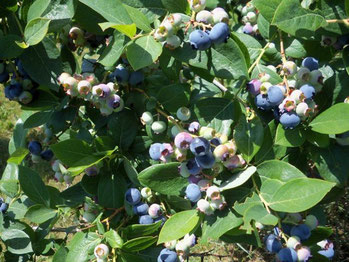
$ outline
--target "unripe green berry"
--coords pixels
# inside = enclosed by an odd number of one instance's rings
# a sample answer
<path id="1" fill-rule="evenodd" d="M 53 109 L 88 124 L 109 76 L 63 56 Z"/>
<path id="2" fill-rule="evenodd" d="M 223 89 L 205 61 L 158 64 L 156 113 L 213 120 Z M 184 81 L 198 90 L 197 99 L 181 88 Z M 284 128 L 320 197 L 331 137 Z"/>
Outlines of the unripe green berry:
<path id="1" fill-rule="evenodd" d="M 154 132 L 154 133 L 158 134 L 164 132 L 166 129 L 166 123 L 163 121 L 156 121 L 152 123 L 151 128 Z"/>
<path id="2" fill-rule="evenodd" d="M 191 114 L 190 110 L 186 107 L 180 107 L 177 111 L 177 118 L 182 121 L 186 121 L 190 119 L 191 115 Z"/>
<path id="3" fill-rule="evenodd" d="M 153 114 L 152 116 L 151 112 L 147 111 L 143 113 L 141 119 L 142 123 L 146 125 L 151 125 L 153 122 Z"/>

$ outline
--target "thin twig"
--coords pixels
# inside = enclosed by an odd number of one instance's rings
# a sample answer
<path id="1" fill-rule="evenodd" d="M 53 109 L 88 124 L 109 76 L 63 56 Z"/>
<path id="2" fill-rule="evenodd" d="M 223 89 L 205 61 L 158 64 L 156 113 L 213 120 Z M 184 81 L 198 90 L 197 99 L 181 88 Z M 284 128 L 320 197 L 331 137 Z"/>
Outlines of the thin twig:
<path id="1" fill-rule="evenodd" d="M 121 207 L 121 208 L 116 209 L 110 216 L 101 221 L 101 223 L 106 223 L 110 221 L 112 219 L 119 213 L 125 209 L 125 207 Z M 86 227 L 79 229 L 82 231 L 93 227 L 96 225 L 91 224 L 93 225 L 90 225 Z"/>
<path id="2" fill-rule="evenodd" d="M 227 92 L 228 89 L 217 80 L 215 78 L 213 81 L 213 84 L 217 86 L 222 92 Z"/>
<path id="3" fill-rule="evenodd" d="M 249 75 L 252 71 L 253 71 L 254 67 L 258 65 L 262 57 L 268 48 L 269 48 L 270 42 L 268 42 L 263 48 L 261 51 L 261 52 L 255 61 L 250 67 L 248 70 Z"/>
<path id="4" fill-rule="evenodd" d="M 326 20 L 327 23 L 342 23 L 348 26 L 349 26 L 349 19 L 329 19 L 331 20 Z"/>

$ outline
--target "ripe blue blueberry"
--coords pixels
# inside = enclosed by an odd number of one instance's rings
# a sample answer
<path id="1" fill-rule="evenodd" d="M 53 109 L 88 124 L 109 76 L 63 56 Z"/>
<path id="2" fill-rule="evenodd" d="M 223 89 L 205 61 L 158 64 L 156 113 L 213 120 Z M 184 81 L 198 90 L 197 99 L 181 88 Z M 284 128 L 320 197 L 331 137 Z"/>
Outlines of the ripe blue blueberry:
<path id="1" fill-rule="evenodd" d="M 271 105 L 269 101 L 268 100 L 266 95 L 265 95 L 260 94 L 255 97 L 255 103 L 258 108 L 264 110 L 270 110 L 272 106 Z"/>
<path id="2" fill-rule="evenodd" d="M 159 143 L 155 143 L 151 145 L 149 149 L 149 153 L 150 157 L 154 160 L 159 161 L 161 157 L 162 146 L 163 145 Z"/>
<path id="3" fill-rule="evenodd" d="M 206 154 L 210 151 L 210 144 L 208 140 L 204 138 L 200 137 L 196 137 L 190 144 L 190 149 L 192 153 L 196 156 L 202 156 Z"/>
<path id="4" fill-rule="evenodd" d="M 118 65 L 113 73 L 113 75 L 118 83 L 126 84 L 128 82 L 130 75 L 128 71 L 124 66 L 120 65 L 119 66 Z"/>
<path id="5" fill-rule="evenodd" d="M 26 77 L 28 77 L 28 75 L 24 68 L 22 63 L 21 60 L 16 60 L 16 63 L 18 71 L 21 75 L 21 76 Z"/>
<path id="6" fill-rule="evenodd" d="M 185 192 L 187 199 L 191 200 L 190 201 L 195 203 L 201 199 L 201 191 L 199 186 L 195 184 L 189 184 L 186 189 Z"/>
<path id="7" fill-rule="evenodd" d="M 95 69 L 96 61 L 95 59 L 86 59 L 84 58 L 82 62 L 81 68 L 81 72 L 84 73 L 93 73 Z"/>
<path id="8" fill-rule="evenodd" d="M 280 117 L 279 121 L 285 129 L 292 129 L 299 125 L 299 124 L 301 120 L 299 116 L 294 112 L 284 112 Z"/>
<path id="9" fill-rule="evenodd" d="M 9 79 L 9 74 L 6 70 L 0 74 L 0 83 L 4 83 L 8 81 Z"/>
<path id="10" fill-rule="evenodd" d="M 166 217 L 162 215 L 153 219 L 154 223 L 157 223 L 158 221 L 162 221 L 161 224 L 162 227 L 163 225 L 166 221 Z"/>
<path id="11" fill-rule="evenodd" d="M 157 259 L 157 262 L 177 262 L 178 260 L 177 253 L 174 251 L 170 250 L 166 248 L 162 249 Z"/>
<path id="12" fill-rule="evenodd" d="M 213 167 L 215 163 L 215 158 L 210 150 L 209 152 L 204 155 L 200 155 L 195 157 L 195 159 L 198 165 L 203 169 L 209 169 Z"/>
<path id="13" fill-rule="evenodd" d="M 302 66 L 307 68 L 311 71 L 316 70 L 320 67 L 319 66 L 318 60 L 314 59 L 316 58 L 310 57 L 306 57 L 302 62 Z"/>
<path id="14" fill-rule="evenodd" d="M 23 90 L 22 85 L 19 83 L 14 83 L 16 84 L 11 84 L 9 90 L 10 96 L 15 98 L 18 97 L 19 97 Z"/>
<path id="15" fill-rule="evenodd" d="M 199 131 L 200 127 L 200 124 L 197 122 L 194 122 L 190 123 L 190 124 L 188 128 L 188 131 L 193 134 L 195 134 Z"/>
<path id="16" fill-rule="evenodd" d="M 272 86 L 268 89 L 267 94 L 267 99 L 269 102 L 271 106 L 276 106 L 280 104 L 283 100 L 284 98 L 284 94 L 280 87 L 276 86 Z"/>
<path id="17" fill-rule="evenodd" d="M 8 204 L 4 202 L 2 198 L 0 198 L 0 212 L 5 213 L 6 212 L 8 208 Z"/>
<path id="18" fill-rule="evenodd" d="M 243 29 L 243 33 L 248 34 L 249 34 L 249 35 L 253 33 L 253 27 L 250 23 L 246 23 L 243 28 L 242 31 Z"/>
<path id="19" fill-rule="evenodd" d="M 148 210 L 149 208 L 148 204 L 141 202 L 139 202 L 139 203 L 133 206 L 133 212 L 137 215 L 146 215 L 148 214 Z"/>
<path id="20" fill-rule="evenodd" d="M 290 234 L 291 232 L 291 236 L 295 236 L 299 237 L 301 241 L 305 241 L 306 240 L 310 237 L 311 233 L 309 226 L 308 226 L 305 224 L 299 224 L 301 225 L 297 225 L 292 228 Z"/>
<path id="21" fill-rule="evenodd" d="M 28 150 L 29 150 L 31 154 L 38 155 L 42 152 L 42 148 L 41 144 L 37 141 L 31 141 L 30 143 L 29 141 Z"/>
<path id="22" fill-rule="evenodd" d="M 162 215 L 163 212 L 160 205 L 158 204 L 152 204 L 149 208 L 148 210 L 148 214 L 154 219 L 155 218 L 157 218 Z"/>
<path id="23" fill-rule="evenodd" d="M 209 33 L 209 37 L 213 44 L 219 44 L 227 41 L 229 37 L 230 33 L 229 31 L 229 27 L 226 23 L 222 22 L 220 22 L 215 25 Z"/>
<path id="24" fill-rule="evenodd" d="M 310 99 L 313 98 L 313 97 L 315 93 L 315 88 L 313 86 L 306 84 L 302 86 L 301 85 L 300 89 L 303 93 L 306 99 Z"/>
<path id="25" fill-rule="evenodd" d="M 255 96 L 259 94 L 260 92 L 260 88 L 262 83 L 257 79 L 255 79 L 251 80 L 247 85 L 247 88 L 250 93 Z"/>
<path id="26" fill-rule="evenodd" d="M 4 90 L 5 96 L 7 99 L 11 100 L 15 99 L 14 95 L 13 97 L 10 91 L 11 90 L 11 86 L 9 85 L 7 85 Z"/>
<path id="27" fill-rule="evenodd" d="M 142 215 L 144 216 L 140 216 L 139 219 L 139 224 L 145 224 L 143 225 L 153 224 L 154 220 L 153 222 L 153 218 L 150 217 L 152 216 L 146 215 Z"/>
<path id="28" fill-rule="evenodd" d="M 296 251 L 292 248 L 282 248 L 278 253 L 276 257 L 277 257 L 277 261 L 282 262 L 297 262 L 298 258 Z"/>
<path id="29" fill-rule="evenodd" d="M 41 158 L 47 161 L 50 161 L 53 157 L 54 155 L 52 150 L 48 149 L 46 150 L 41 152 L 40 157 L 41 155 Z"/>
<path id="30" fill-rule="evenodd" d="M 216 147 L 222 144 L 221 140 L 218 138 L 214 138 L 210 140 L 210 144 L 211 144 Z M 212 149 L 214 149 L 213 147 Z"/>
<path id="31" fill-rule="evenodd" d="M 198 50 L 207 50 L 211 45 L 211 40 L 208 34 L 205 32 L 201 30 L 195 30 L 190 34 L 189 39 L 191 45 L 193 49 Z"/>
<path id="32" fill-rule="evenodd" d="M 99 169 L 96 165 L 94 165 L 85 169 L 85 172 L 87 176 L 94 176 L 98 175 Z"/>
<path id="33" fill-rule="evenodd" d="M 121 97 L 115 94 L 111 96 L 107 99 L 107 103 L 110 108 L 114 109 L 115 112 L 120 112 L 123 108 L 124 104 L 122 98 L 119 98 Z"/>
<path id="34" fill-rule="evenodd" d="M 280 241 L 274 234 L 270 234 L 265 238 L 265 242 L 266 248 L 269 252 L 273 253 L 277 253 L 282 249 L 282 245 Z"/>
<path id="35" fill-rule="evenodd" d="M 196 175 L 200 173 L 201 172 L 201 168 L 200 168 L 195 160 L 196 159 L 189 159 L 186 164 L 186 167 L 188 171 L 191 175 Z"/>
<path id="36" fill-rule="evenodd" d="M 141 84 L 144 80 L 144 75 L 142 71 L 134 71 L 136 72 L 132 72 L 129 79 L 129 84 L 133 86 L 135 86 Z"/>
<path id="37" fill-rule="evenodd" d="M 141 195 L 140 191 L 136 188 L 131 188 L 127 190 L 125 194 L 125 200 L 131 205 L 135 205 L 139 203 L 141 199 Z"/>

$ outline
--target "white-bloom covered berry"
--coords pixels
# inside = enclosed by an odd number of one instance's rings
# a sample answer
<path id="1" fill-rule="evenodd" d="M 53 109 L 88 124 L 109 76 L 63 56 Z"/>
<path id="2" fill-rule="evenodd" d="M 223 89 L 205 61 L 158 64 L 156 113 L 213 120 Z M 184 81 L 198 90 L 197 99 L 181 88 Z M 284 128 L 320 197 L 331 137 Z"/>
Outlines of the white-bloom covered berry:
<path id="1" fill-rule="evenodd" d="M 190 110 L 186 107 L 180 107 L 177 111 L 177 118 L 182 121 L 186 121 L 190 119 L 191 115 L 191 114 Z"/>
<path id="2" fill-rule="evenodd" d="M 141 189 L 141 194 L 143 198 L 147 198 L 152 196 L 152 192 L 150 188 L 149 187 L 145 187 Z"/>
<path id="3" fill-rule="evenodd" d="M 69 73 L 63 72 L 58 78 L 59 83 L 63 84 L 65 80 L 69 77 L 71 77 L 71 75 Z"/>
<path id="4" fill-rule="evenodd" d="M 207 190 L 206 192 L 207 196 L 213 200 L 220 199 L 220 189 L 216 186 L 210 186 Z"/>
<path id="5" fill-rule="evenodd" d="M 60 172 L 60 165 L 62 164 L 60 160 L 56 160 L 52 163 L 51 167 L 54 172 Z"/>
<path id="6" fill-rule="evenodd" d="M 174 250 L 176 248 L 177 240 L 172 240 L 174 241 L 165 242 L 164 245 L 167 249 Z"/>
<path id="7" fill-rule="evenodd" d="M 96 258 L 103 259 L 107 258 L 107 257 L 109 253 L 109 249 L 107 245 L 103 244 L 100 244 L 96 246 L 94 250 L 94 254 Z"/>
<path id="8" fill-rule="evenodd" d="M 194 246 L 196 242 L 196 236 L 193 234 L 186 234 L 183 239 L 184 242 L 189 248 Z"/>
<path id="9" fill-rule="evenodd" d="M 55 181 L 59 182 L 63 182 L 64 181 L 64 177 L 62 173 L 57 171 L 57 173 L 56 171 L 54 177 Z"/>
<path id="10" fill-rule="evenodd" d="M 189 4 L 189 5 L 191 9 L 192 10 L 196 12 L 198 12 L 205 9 L 206 5 L 206 0 L 188 0 Z"/>
<path id="11" fill-rule="evenodd" d="M 218 7 L 214 9 L 211 12 L 213 16 L 213 22 L 216 24 L 220 22 L 228 23 L 229 21 L 229 17 L 228 13 L 222 8 Z"/>
<path id="12" fill-rule="evenodd" d="M 215 212 L 214 211 L 210 204 L 207 200 L 203 199 L 200 199 L 197 203 L 197 209 L 201 212 L 207 215 L 211 215 Z"/>
<path id="13" fill-rule="evenodd" d="M 214 20 L 213 17 L 212 13 L 206 10 L 201 10 L 203 11 L 198 12 L 196 16 L 196 20 L 197 22 L 201 22 L 207 24 L 212 24 Z"/>
<path id="14" fill-rule="evenodd" d="M 165 46 L 170 49 L 173 50 L 179 47 L 181 43 L 181 39 L 177 36 L 176 35 L 172 35 L 172 36 L 167 37 L 166 41 L 166 45 Z"/>
<path id="15" fill-rule="evenodd" d="M 87 80 L 83 80 L 79 82 L 77 88 L 78 88 L 78 92 L 82 95 L 86 95 L 90 92 L 91 88 L 91 84 Z"/>
<path id="16" fill-rule="evenodd" d="M 151 125 L 153 122 L 153 116 L 151 112 L 146 111 L 146 112 L 143 113 L 141 117 L 141 120 L 143 124 L 147 125 Z"/>

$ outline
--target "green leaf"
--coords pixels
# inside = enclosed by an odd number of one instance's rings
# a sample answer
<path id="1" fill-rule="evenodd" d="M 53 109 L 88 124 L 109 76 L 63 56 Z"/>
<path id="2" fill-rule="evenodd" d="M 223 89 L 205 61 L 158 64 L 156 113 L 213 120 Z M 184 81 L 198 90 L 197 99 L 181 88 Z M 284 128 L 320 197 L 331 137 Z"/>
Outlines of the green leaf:
<path id="1" fill-rule="evenodd" d="M 258 10 L 260 14 L 262 14 L 267 21 L 272 22 L 274 15 L 279 5 L 282 1 L 280 0 L 267 0 L 269 1 L 261 0 L 253 0 L 253 4 Z"/>
<path id="2" fill-rule="evenodd" d="M 81 140 L 75 139 L 68 139 L 52 145 L 50 147 L 54 153 L 57 158 L 62 161 L 64 165 L 71 166 L 75 164 L 75 163 L 84 158 L 89 156 L 94 153 L 93 152 L 92 148 L 85 142 Z"/>
<path id="3" fill-rule="evenodd" d="M 19 148 L 13 153 L 12 153 L 10 157 L 7 161 L 8 163 L 12 163 L 18 165 L 22 162 L 29 152 L 28 149 L 24 148 Z"/>
<path id="4" fill-rule="evenodd" d="M 162 221 L 158 221 L 158 222 L 152 224 L 146 225 L 138 224 L 134 224 L 130 225 L 123 229 L 123 235 L 126 235 L 128 239 L 132 238 L 136 238 L 138 237 L 151 235 L 157 232 L 158 232 L 159 228 L 161 227 Z"/>
<path id="5" fill-rule="evenodd" d="M 48 38 L 44 38 L 44 40 L 40 44 L 27 48 L 24 53 L 20 57 L 21 61 L 25 70 L 35 82 L 54 90 L 58 90 L 59 86 L 58 81 L 58 76 L 62 73 L 63 69 L 63 65 L 60 57 L 60 53 L 54 41 Z"/>
<path id="6" fill-rule="evenodd" d="M 138 178 L 141 184 L 148 187 L 157 192 L 167 195 L 180 195 L 183 190 L 188 184 L 188 180 L 179 175 L 178 169 L 179 165 L 178 163 L 168 163 L 166 164 L 159 164 L 153 165 L 147 168 L 140 173 L 139 174 Z"/>
<path id="7" fill-rule="evenodd" d="M 133 252 L 137 252 L 145 249 L 151 246 L 155 243 L 156 243 L 157 237 L 148 236 L 144 236 L 144 237 L 135 238 L 128 241 L 123 244 L 122 249 L 125 251 Z"/>
<path id="8" fill-rule="evenodd" d="M 348 17 L 349 15 L 349 0 L 345 0 L 345 11 L 347 15 Z"/>
<path id="9" fill-rule="evenodd" d="M 342 52 L 342 56 L 343 62 L 345 66 L 348 76 L 349 74 L 349 47 L 348 45 L 346 46 L 345 47 Z"/>
<path id="10" fill-rule="evenodd" d="M 175 0 L 177 1 L 169 0 L 161 0 L 161 2 L 166 8 L 170 13 L 182 13 L 186 14 L 189 9 L 188 1 L 184 0 Z"/>
<path id="11" fill-rule="evenodd" d="M 138 38 L 128 45 L 126 49 L 126 55 L 128 60 L 132 67 L 135 71 L 148 66 L 154 63 L 158 59 L 162 52 L 162 45 L 155 40 L 153 36 L 149 35 L 150 36 L 143 36 Z"/>
<path id="12" fill-rule="evenodd" d="M 68 249 L 66 247 L 62 246 L 55 252 L 54 256 L 53 254 L 52 262 L 66 262 L 66 258 L 68 253 Z"/>
<path id="13" fill-rule="evenodd" d="M 200 244 L 204 244 L 208 242 L 209 239 L 213 240 L 217 240 L 224 234 L 228 231 L 241 225 L 242 223 L 242 219 L 235 216 L 230 210 L 226 209 L 225 210 L 216 212 L 214 215 L 206 216 L 203 222 L 202 231 L 202 235 L 200 239 Z"/>
<path id="14" fill-rule="evenodd" d="M 241 228 L 241 229 L 245 229 L 247 232 L 247 234 L 250 234 L 252 230 L 251 221 L 253 220 L 257 222 L 261 223 L 264 225 L 268 225 L 275 226 L 278 222 L 278 218 L 267 211 L 264 206 L 260 205 L 253 205 L 248 208 L 244 213 L 243 218 L 244 224 Z"/>
<path id="15" fill-rule="evenodd" d="M 132 24 L 132 20 L 128 14 L 121 1 L 119 0 L 112 0 L 114 1 L 106 0 L 81 0 L 79 1 L 88 6 L 97 12 L 110 22 L 118 24 Z"/>
<path id="16" fill-rule="evenodd" d="M 136 29 L 136 24 L 128 24 L 126 25 L 122 24 L 118 24 L 110 22 L 103 22 L 105 23 L 100 23 L 99 25 L 103 31 L 107 30 L 109 28 L 113 28 L 117 30 L 121 33 L 129 37 L 130 38 L 132 38 L 136 33 L 137 27 Z"/>
<path id="17" fill-rule="evenodd" d="M 93 253 L 93 248 L 101 242 L 101 240 L 98 234 L 91 232 L 87 233 L 79 232 L 75 234 L 73 238 L 70 242 L 68 247 L 69 251 L 67 256 L 66 261 L 75 261 L 79 262 L 88 261 L 89 259 L 88 252 Z"/>
<path id="18" fill-rule="evenodd" d="M 278 84 L 282 82 L 282 78 L 280 77 L 278 73 L 275 72 L 269 68 L 264 65 L 258 64 L 253 71 L 251 77 L 254 78 L 258 78 L 258 75 L 261 73 L 266 73 L 270 75 L 270 79 L 269 82 L 274 85 Z"/>
<path id="19" fill-rule="evenodd" d="M 117 145 L 123 150 L 127 150 L 130 147 L 134 140 L 136 136 L 138 128 L 138 119 L 137 119 L 135 114 L 132 110 L 128 110 L 124 109 L 123 111 L 119 113 L 114 117 L 110 120 L 108 125 L 113 139 L 115 140 Z"/>
<path id="20" fill-rule="evenodd" d="M 9 59 L 17 57 L 21 55 L 24 50 L 17 45 L 16 42 L 21 41 L 21 37 L 17 36 L 19 35 L 14 35 L 10 34 L 9 35 L 1 36 L 0 39 L 0 59 Z"/>
<path id="21" fill-rule="evenodd" d="M 138 28 L 146 32 L 150 32 L 152 29 L 152 28 L 148 19 L 143 13 L 136 8 L 123 4 L 124 7 L 127 11 L 132 20 L 136 25 Z"/>
<path id="22" fill-rule="evenodd" d="M 314 206 L 323 199 L 326 194 L 335 186 L 335 183 L 328 182 L 323 180 L 307 178 L 297 178 L 287 182 L 275 191 L 268 202 L 269 207 L 276 211 L 293 213 L 294 212 L 301 212 L 306 210 Z"/>
<path id="23" fill-rule="evenodd" d="M 19 184 L 18 177 L 18 166 L 14 164 L 10 163 L 8 164 L 7 164 L 0 181 L 0 189 L 3 193 L 12 198 L 14 198 L 18 191 Z"/>
<path id="24" fill-rule="evenodd" d="M 7 247 L 8 251 L 12 253 L 13 254 L 22 255 L 20 254 L 25 254 L 33 252 L 31 241 L 29 236 L 23 231 L 16 229 L 8 229 L 10 230 L 5 230 L 1 235 L 1 239 L 3 240 Z"/>
<path id="25" fill-rule="evenodd" d="M 324 17 L 317 12 L 306 9 L 303 8 L 298 0 L 290 0 L 286 1 L 282 1 L 276 10 L 272 21 L 272 25 L 276 25 L 281 30 L 292 35 L 301 35 L 303 30 L 310 31 L 314 31 L 321 27 L 326 25 L 327 23 Z"/>
<path id="26" fill-rule="evenodd" d="M 220 191 L 228 190 L 234 188 L 238 187 L 245 183 L 257 170 L 255 166 L 250 166 L 245 170 L 241 171 L 236 174 L 235 174 L 220 185 Z"/>
<path id="27" fill-rule="evenodd" d="M 166 86 L 165 86 L 161 88 L 158 92 L 157 98 L 160 103 L 165 107 L 165 109 L 171 112 L 175 113 L 178 109 L 179 108 L 183 106 L 187 106 L 189 101 L 189 96 L 188 89 L 189 91 L 189 86 L 185 84 L 174 84 Z"/>
<path id="28" fill-rule="evenodd" d="M 163 5 L 161 1 L 157 0 L 146 0 L 148 1 L 140 0 L 124 0 L 123 3 L 124 3 L 135 8 L 136 8 L 146 15 L 147 18 L 152 22 L 157 18 L 158 18 L 166 14 L 167 12 L 166 8 Z"/>
<path id="29" fill-rule="evenodd" d="M 280 123 L 277 128 L 275 140 L 275 144 L 287 147 L 298 147 L 302 145 L 305 141 L 306 140 L 305 136 L 304 136 L 301 128 L 289 129 L 284 129 Z"/>
<path id="30" fill-rule="evenodd" d="M 239 150 L 243 153 L 245 158 L 247 162 L 250 162 L 257 153 L 262 145 L 264 136 L 264 130 L 263 125 L 260 119 L 256 117 L 249 121 L 247 120 L 245 115 L 241 115 L 239 122 L 234 131 L 234 139 Z"/>
<path id="31" fill-rule="evenodd" d="M 288 42 L 287 39 L 284 44 L 285 44 L 285 50 L 286 56 L 289 56 L 295 58 L 300 58 L 305 57 L 307 53 L 306 52 L 305 48 L 304 48 L 302 43 L 299 40 L 290 38 Z"/>
<path id="32" fill-rule="evenodd" d="M 189 43 L 185 43 L 182 48 L 177 48 L 170 53 L 177 59 L 194 67 L 208 70 L 211 75 L 219 78 L 228 79 L 233 79 L 246 78 L 248 75 L 247 69 L 247 65 L 244 54 L 237 43 L 231 39 L 228 39 L 228 42 L 220 45 L 213 49 L 213 48 L 208 51 L 203 51 L 193 50 Z"/>
<path id="33" fill-rule="evenodd" d="M 140 183 L 138 179 L 138 173 L 134 166 L 132 165 L 131 161 L 124 157 L 123 162 L 125 171 L 128 177 L 132 182 L 134 184 L 138 186 L 140 186 Z"/>
<path id="34" fill-rule="evenodd" d="M 319 226 L 318 227 L 311 231 L 311 235 L 309 239 L 305 241 L 301 244 L 308 246 L 316 245 L 319 242 L 325 239 L 328 239 L 333 233 L 333 231 L 331 227 L 327 227 Z"/>
<path id="35" fill-rule="evenodd" d="M 98 185 L 98 198 L 99 204 L 103 206 L 103 207 L 114 208 L 120 208 L 124 203 L 124 196 L 125 190 L 127 187 L 126 183 L 123 178 L 119 173 L 119 176 L 115 175 L 109 176 L 105 175 L 100 178 Z"/>
<path id="36" fill-rule="evenodd" d="M 28 210 L 25 215 L 25 218 L 34 223 L 39 224 L 43 223 L 52 218 L 56 216 L 57 212 L 56 210 L 48 208 L 42 205 L 32 205 Z"/>
<path id="37" fill-rule="evenodd" d="M 120 248 L 122 247 L 124 242 L 122 238 L 120 236 L 116 231 L 112 229 L 105 233 L 104 232 L 104 236 L 109 245 L 113 248 Z"/>
<path id="38" fill-rule="evenodd" d="M 125 37 L 121 34 L 116 31 L 115 31 L 112 37 L 112 39 L 110 43 L 104 50 L 98 60 L 102 65 L 107 66 L 114 66 L 121 55 L 124 49 L 125 41 Z"/>
<path id="39" fill-rule="evenodd" d="M 52 115 L 52 112 L 50 111 L 41 111 L 33 114 L 25 121 L 23 127 L 26 128 L 32 128 L 37 127 L 46 123 L 49 121 Z"/>
<path id="40" fill-rule="evenodd" d="M 43 40 L 48 31 L 49 25 L 51 21 L 50 19 L 42 18 L 36 18 L 32 20 L 26 25 L 24 32 L 24 35 L 25 41 L 27 45 L 32 46 L 37 44 Z"/>
<path id="41" fill-rule="evenodd" d="M 157 244 L 165 243 L 166 242 L 179 239 L 188 233 L 191 233 L 199 224 L 201 219 L 199 214 L 197 210 L 189 210 L 187 211 L 183 211 L 175 214 L 168 219 L 163 226 L 160 232 L 159 237 Z"/>
<path id="42" fill-rule="evenodd" d="M 348 117 L 349 113 L 349 104 L 343 103 L 338 104 L 334 105 L 316 117 L 310 124 L 313 131 L 324 134 L 338 134 L 343 133 L 349 130 L 349 121 Z"/>
<path id="43" fill-rule="evenodd" d="M 39 204 L 43 204 L 44 206 L 49 207 L 50 205 L 50 198 L 49 193 L 46 188 L 38 173 L 37 173 L 31 169 L 23 166 L 19 166 L 19 181 L 22 189 L 25 194 L 33 201 Z"/>
<path id="44" fill-rule="evenodd" d="M 250 60 L 254 60 L 258 57 L 262 50 L 262 45 L 253 37 L 249 35 L 242 33 L 235 33 L 235 34 L 243 44 L 247 47 L 249 55 L 249 57 L 252 59 Z"/>
<path id="45" fill-rule="evenodd" d="M 266 161 L 261 164 L 257 167 L 257 171 L 261 178 L 262 182 L 269 179 L 275 179 L 279 180 L 283 182 L 287 182 L 293 179 L 298 178 L 305 178 L 305 176 L 302 172 L 292 165 L 282 161 L 276 160 L 269 160 L 271 161 Z"/>

